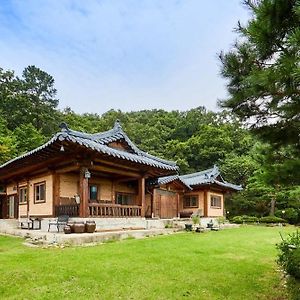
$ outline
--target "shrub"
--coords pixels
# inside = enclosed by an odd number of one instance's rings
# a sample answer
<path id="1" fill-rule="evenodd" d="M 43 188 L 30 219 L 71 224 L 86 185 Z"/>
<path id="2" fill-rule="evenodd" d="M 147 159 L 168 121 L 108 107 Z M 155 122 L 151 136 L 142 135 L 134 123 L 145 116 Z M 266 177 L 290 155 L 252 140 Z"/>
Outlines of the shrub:
<path id="1" fill-rule="evenodd" d="M 298 279 L 300 279 L 300 248 L 294 250 L 293 251 L 292 249 L 289 260 L 287 262 L 286 271 L 295 278 Z"/>
<path id="2" fill-rule="evenodd" d="M 238 224 L 242 224 L 243 222 L 243 217 L 241 216 L 236 216 L 234 217 L 230 220 L 234 223 Z"/>
<path id="3" fill-rule="evenodd" d="M 192 217 L 192 221 L 194 225 L 196 225 L 200 223 L 200 217 L 197 215 L 193 215 Z"/>
<path id="4" fill-rule="evenodd" d="M 217 219 L 218 224 L 225 224 L 226 220 L 227 219 L 223 216 L 219 217 Z"/>
<path id="5" fill-rule="evenodd" d="M 237 216 L 233 217 L 231 221 L 234 223 L 238 224 L 247 223 L 253 223 L 258 222 L 258 218 L 254 216 L 250 216 L 245 215 L 241 216 Z"/>
<path id="6" fill-rule="evenodd" d="M 259 222 L 260 221 L 262 223 L 286 223 L 286 220 L 285 219 L 274 216 L 268 216 L 260 218 Z"/>
<path id="7" fill-rule="evenodd" d="M 244 221 L 247 223 L 253 223 L 258 222 L 258 218 L 254 216 L 243 216 Z"/>
<path id="8" fill-rule="evenodd" d="M 300 279 L 300 235 L 298 231 L 294 232 L 296 233 L 289 234 L 287 238 L 285 239 L 282 238 L 282 242 L 276 246 L 279 250 L 278 260 L 278 264 L 282 266 L 285 271 L 292 276 L 297 279 Z"/>
<path id="9" fill-rule="evenodd" d="M 285 208 L 285 213 L 283 214 L 283 218 L 284 218 L 291 224 L 295 224 L 297 223 L 299 218 L 298 211 L 294 208 L 287 208 L 286 210 Z"/>

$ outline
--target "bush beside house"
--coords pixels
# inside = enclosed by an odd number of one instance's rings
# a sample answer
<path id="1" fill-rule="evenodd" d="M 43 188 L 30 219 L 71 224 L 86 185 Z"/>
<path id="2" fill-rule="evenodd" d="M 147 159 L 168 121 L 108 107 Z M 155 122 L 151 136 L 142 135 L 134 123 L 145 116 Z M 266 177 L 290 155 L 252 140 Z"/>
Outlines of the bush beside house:
<path id="1" fill-rule="evenodd" d="M 250 216 L 244 215 L 242 216 L 236 216 L 231 219 L 231 222 L 238 224 L 249 223 L 260 223 L 269 224 L 276 223 L 274 224 L 281 223 L 287 223 L 287 221 L 285 219 L 274 216 L 268 216 L 259 218 L 254 216 Z"/>
<path id="2" fill-rule="evenodd" d="M 297 230 L 295 233 L 289 234 L 287 238 L 285 239 L 282 238 L 282 242 L 276 246 L 279 251 L 278 258 L 277 262 L 289 276 L 288 283 L 288 288 L 292 299 L 296 300 L 300 299 L 300 232 Z"/>

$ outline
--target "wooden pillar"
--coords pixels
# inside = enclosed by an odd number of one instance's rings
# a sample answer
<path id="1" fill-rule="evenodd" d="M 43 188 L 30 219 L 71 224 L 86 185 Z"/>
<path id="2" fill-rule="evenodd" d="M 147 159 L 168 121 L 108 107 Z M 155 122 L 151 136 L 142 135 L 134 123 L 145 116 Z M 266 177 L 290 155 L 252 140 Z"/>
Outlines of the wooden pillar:
<path id="1" fill-rule="evenodd" d="M 8 197 L 6 194 L 2 199 L 2 217 L 3 219 L 7 219 L 8 217 Z"/>
<path id="2" fill-rule="evenodd" d="M 154 218 L 155 216 L 155 212 L 154 214 L 155 210 L 155 199 L 154 201 L 155 197 L 155 190 L 157 189 L 153 188 L 151 194 L 150 192 L 151 198 L 151 218 Z"/>
<path id="3" fill-rule="evenodd" d="M 17 182 L 17 191 L 14 197 L 14 217 L 17 218 L 19 217 L 19 182 Z"/>
<path id="4" fill-rule="evenodd" d="M 30 214 L 30 197 L 29 199 L 30 191 L 30 184 L 28 179 L 26 180 L 27 186 L 26 198 L 27 202 L 27 218 L 29 218 Z"/>
<path id="5" fill-rule="evenodd" d="M 208 198 L 207 200 L 208 195 L 207 190 L 204 190 L 204 217 L 207 217 L 208 215 Z"/>
<path id="6" fill-rule="evenodd" d="M 112 180 L 111 189 L 111 199 L 113 204 L 117 203 L 116 202 L 115 195 L 115 180 Z"/>
<path id="7" fill-rule="evenodd" d="M 86 168 L 81 168 L 80 171 L 79 189 L 80 199 L 80 217 L 84 218 L 89 216 L 88 206 L 89 196 L 89 187 L 88 183 L 89 179 L 87 178 L 85 178 L 85 174 Z"/>
<path id="8" fill-rule="evenodd" d="M 180 206 L 180 195 L 179 191 L 176 192 L 177 196 L 176 194 L 177 200 L 177 212 L 176 212 L 178 219 L 180 216 L 179 208 Z"/>
<path id="9" fill-rule="evenodd" d="M 60 175 L 58 173 L 54 172 L 53 171 L 52 177 L 53 175 L 53 197 L 52 195 L 53 201 L 53 205 L 52 216 L 55 216 L 56 214 L 56 207 L 60 205 Z"/>
<path id="10" fill-rule="evenodd" d="M 145 189 L 145 177 L 141 177 L 138 181 L 138 193 L 140 201 L 142 207 L 141 208 L 141 216 L 144 217 L 145 217 L 146 210 L 146 206 Z"/>

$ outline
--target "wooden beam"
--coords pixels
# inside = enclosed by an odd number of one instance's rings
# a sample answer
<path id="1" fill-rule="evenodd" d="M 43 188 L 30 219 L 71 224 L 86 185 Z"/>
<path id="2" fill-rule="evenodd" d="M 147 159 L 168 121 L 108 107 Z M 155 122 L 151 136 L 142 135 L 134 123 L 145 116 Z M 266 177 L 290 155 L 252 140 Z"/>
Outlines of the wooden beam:
<path id="1" fill-rule="evenodd" d="M 33 159 L 29 162 L 28 162 L 27 166 L 22 166 L 20 167 L 16 166 L 12 166 L 6 173 L 2 172 L 3 175 L 0 175 L 0 180 L 8 180 L 17 176 L 21 176 L 26 174 L 26 175 L 35 171 L 38 171 L 44 168 L 46 169 L 49 164 L 59 163 L 60 162 L 66 161 L 69 159 L 66 157 L 55 157 L 55 158 L 47 160 L 41 161 L 43 162 L 38 162 Z M 14 170 L 12 169 L 17 168 Z"/>
<path id="2" fill-rule="evenodd" d="M 138 181 L 138 196 L 142 207 L 141 210 L 141 216 L 144 217 L 145 217 L 146 210 L 146 206 L 145 189 L 145 177 L 140 177 Z"/>
<path id="3" fill-rule="evenodd" d="M 85 174 L 86 168 L 82 167 L 80 170 L 79 190 L 80 198 L 80 217 L 84 218 L 88 216 L 89 215 L 88 210 L 89 193 L 88 178 L 85 178 Z"/>
<path id="4" fill-rule="evenodd" d="M 15 204 L 14 202 L 15 208 L 14 217 L 17 218 L 18 218 L 19 214 L 19 182 L 17 182 L 17 192 L 15 196 Z"/>
<path id="5" fill-rule="evenodd" d="M 207 197 L 208 195 L 207 190 L 204 190 L 204 217 L 207 217 L 208 215 L 208 201 Z"/>
<path id="6" fill-rule="evenodd" d="M 28 178 L 27 180 L 27 196 L 26 194 L 27 200 L 27 218 L 29 218 L 30 214 L 30 197 L 29 199 L 30 191 L 30 183 Z"/>
<path id="7" fill-rule="evenodd" d="M 113 179 L 111 182 L 111 195 L 112 203 L 115 204 L 116 203 L 115 194 L 115 182 Z"/>
<path id="8" fill-rule="evenodd" d="M 177 217 L 180 217 L 179 209 L 180 207 L 180 195 L 178 191 L 177 192 L 176 194 L 178 195 L 176 195 L 177 199 L 177 213 L 176 211 Z"/>
<path id="9" fill-rule="evenodd" d="M 60 204 L 60 175 L 58 173 L 54 172 L 53 173 L 52 175 L 53 179 L 53 205 L 52 212 L 53 218 L 55 215 L 55 210 L 56 206 Z"/>
<path id="10" fill-rule="evenodd" d="M 122 163 L 121 164 L 120 159 L 116 160 L 112 158 L 111 157 L 110 161 L 97 158 L 94 158 L 95 163 L 98 163 L 105 166 L 115 167 L 119 169 L 126 170 L 128 170 L 136 172 L 140 171 L 140 168 L 136 168 L 136 162 L 134 167 L 130 161 L 128 161 L 121 159 L 124 162 Z"/>
<path id="11" fill-rule="evenodd" d="M 117 183 L 125 182 L 130 181 L 136 180 L 136 178 L 130 177 L 124 177 L 120 178 L 122 177 L 116 177 L 118 178 L 114 178 L 114 182 Z"/>
<path id="12" fill-rule="evenodd" d="M 130 176 L 134 179 L 135 178 L 139 178 L 140 176 L 141 175 L 137 172 L 128 171 L 110 167 L 98 165 L 94 165 L 89 169 L 93 170 L 105 172 L 115 174 L 121 175 Z"/>
<path id="13" fill-rule="evenodd" d="M 60 174 L 70 172 L 75 171 L 80 169 L 80 166 L 77 164 L 71 164 L 73 165 L 69 165 L 62 168 L 57 169 L 56 172 L 56 173 Z"/>

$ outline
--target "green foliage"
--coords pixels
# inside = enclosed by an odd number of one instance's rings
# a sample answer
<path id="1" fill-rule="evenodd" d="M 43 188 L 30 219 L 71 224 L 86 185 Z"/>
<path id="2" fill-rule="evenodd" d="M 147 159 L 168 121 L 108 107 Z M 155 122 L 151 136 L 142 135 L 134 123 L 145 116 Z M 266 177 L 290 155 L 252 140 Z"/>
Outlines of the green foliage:
<path id="1" fill-rule="evenodd" d="M 192 221 L 194 225 L 196 225 L 200 223 L 200 217 L 197 215 L 193 215 L 192 217 Z"/>
<path id="2" fill-rule="evenodd" d="M 259 219 L 257 217 L 253 216 L 244 215 L 242 216 L 236 216 L 231 219 L 231 222 L 238 224 L 249 223 L 255 223 L 259 221 Z"/>
<path id="3" fill-rule="evenodd" d="M 228 81 L 227 89 L 230 95 L 229 99 L 220 102 L 221 106 L 231 109 L 242 119 L 252 124 L 254 131 L 273 145 L 291 145 L 299 147 L 299 140 L 298 136 L 300 127 L 299 110 L 300 97 L 299 88 L 300 82 L 299 69 L 300 57 L 299 53 L 300 29 L 300 2 L 296 0 L 263 0 L 259 1 L 248 0 L 244 1 L 252 16 L 251 20 L 243 27 L 239 22 L 237 30 L 240 35 L 240 40 L 235 44 L 234 49 L 226 53 L 221 53 L 220 57 L 222 64 L 222 74 Z"/>
<path id="4" fill-rule="evenodd" d="M 235 44 L 232 50 L 219 54 L 222 65 L 221 72 L 224 78 L 228 80 L 227 88 L 229 95 L 228 99 L 220 101 L 220 106 L 230 110 L 251 129 L 254 134 L 268 144 L 258 144 L 257 149 L 253 148 L 252 157 L 257 164 L 253 164 L 253 160 L 240 162 L 239 157 L 229 156 L 223 162 L 223 170 L 233 175 L 246 185 L 246 190 L 232 198 L 229 208 L 234 215 L 248 211 L 262 216 L 268 214 L 273 215 L 276 208 L 281 209 L 289 207 L 300 208 L 299 188 L 300 184 L 300 146 L 299 142 L 300 120 L 299 116 L 300 106 L 300 95 L 299 91 L 300 79 L 299 67 L 300 61 L 299 49 L 300 41 L 300 2 L 296 0 L 287 1 L 283 0 L 248 0 L 244 2 L 251 14 L 251 20 L 244 26 L 238 23 L 237 31 L 241 37 Z M 244 172 L 239 171 L 237 167 L 239 163 L 243 166 Z M 254 172 L 248 176 L 247 171 Z M 295 215 L 289 219 L 295 219 Z"/>
<path id="5" fill-rule="evenodd" d="M 54 87 L 54 78 L 45 72 L 34 66 L 29 66 L 23 70 L 22 77 L 16 77 L 13 71 L 5 71 L 0 68 L 0 109 L 4 118 L 7 123 L 7 128 L 10 130 L 14 130 L 24 124 L 31 124 L 44 135 L 49 137 L 57 127 L 57 123 L 59 119 L 59 113 L 56 109 L 59 101 L 55 98 L 56 94 L 56 90 Z"/>
<path id="6" fill-rule="evenodd" d="M 21 154 L 29 151 L 39 146 L 45 141 L 45 137 L 42 135 L 40 131 L 35 128 L 32 124 L 22 124 L 14 130 L 13 135 L 15 139 L 15 146 L 16 146 L 18 150 L 18 154 Z"/>
<path id="7" fill-rule="evenodd" d="M 284 218 L 291 224 L 296 224 L 300 222 L 300 214 L 299 216 L 300 211 L 298 209 L 290 208 L 286 208 L 285 211 Z"/>
<path id="8" fill-rule="evenodd" d="M 221 224 L 225 224 L 226 220 L 227 219 L 223 216 L 219 217 L 218 216 L 217 221 L 219 225 Z"/>
<path id="9" fill-rule="evenodd" d="M 238 224 L 242 224 L 243 222 L 243 217 L 241 216 L 236 216 L 232 218 L 231 221 L 232 222 Z"/>
<path id="10" fill-rule="evenodd" d="M 269 223 L 267 224 L 276 223 L 286 223 L 286 220 L 285 219 L 274 216 L 266 216 L 259 219 L 260 224 L 261 223 Z"/>
<path id="11" fill-rule="evenodd" d="M 278 261 L 279 265 L 281 265 L 287 273 L 291 275 L 297 279 L 300 279 L 300 234 L 298 230 L 297 231 L 291 234 L 290 233 L 286 239 L 282 238 L 282 242 L 277 245 L 277 247 L 279 250 Z"/>

